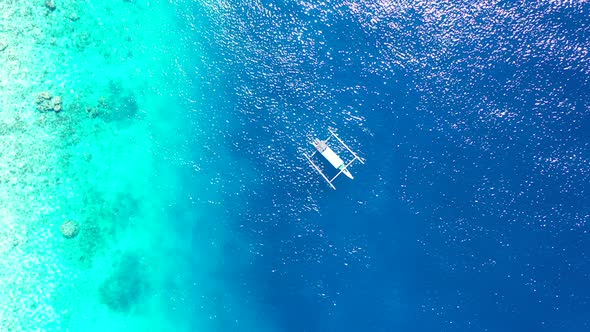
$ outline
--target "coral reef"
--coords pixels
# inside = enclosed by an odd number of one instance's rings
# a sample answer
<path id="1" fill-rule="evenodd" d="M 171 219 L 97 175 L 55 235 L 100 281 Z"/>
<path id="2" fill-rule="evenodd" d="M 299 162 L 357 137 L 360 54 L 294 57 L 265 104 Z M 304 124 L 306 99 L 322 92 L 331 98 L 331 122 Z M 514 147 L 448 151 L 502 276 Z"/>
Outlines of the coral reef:
<path id="1" fill-rule="evenodd" d="M 139 256 L 128 255 L 122 259 L 112 255 L 114 246 L 125 251 L 126 245 L 120 240 L 133 233 L 130 244 L 146 241 L 149 235 L 135 232 L 134 220 L 151 221 L 142 215 L 149 209 L 144 206 L 145 182 L 152 174 L 152 138 L 140 116 L 146 116 L 146 96 L 158 100 L 151 90 L 152 84 L 160 81 L 146 71 L 163 72 L 152 53 L 144 57 L 143 49 L 158 50 L 161 43 L 153 44 L 154 31 L 162 30 L 144 26 L 152 14 L 122 1 L 103 6 L 86 1 L 68 0 L 0 0 L 0 172 L 0 302 L 0 331 L 80 330 L 85 321 L 98 323 L 103 318 L 118 320 L 120 311 L 132 311 L 142 303 L 151 284 Z M 132 201 L 118 194 L 131 192 Z M 137 53 L 132 60 L 129 55 L 134 49 Z"/>
<path id="2" fill-rule="evenodd" d="M 37 109 L 40 111 L 45 112 L 49 111 L 60 112 L 62 109 L 62 98 L 59 96 L 53 96 L 49 91 L 45 91 L 38 94 L 36 99 Z"/>
<path id="3" fill-rule="evenodd" d="M 49 9 L 50 11 L 54 11 L 56 8 L 55 2 L 52 0 L 46 0 L 45 3 L 45 7 Z"/>
<path id="4" fill-rule="evenodd" d="M 100 285 L 99 292 L 101 302 L 108 306 L 111 310 L 119 312 L 128 312 L 139 302 L 145 297 L 149 290 L 149 286 L 146 281 L 145 276 L 146 272 L 144 267 L 137 256 L 133 254 L 125 254 L 116 265 L 113 273 Z"/>
<path id="5" fill-rule="evenodd" d="M 73 238 L 77 236 L 79 232 L 79 225 L 74 221 L 68 220 L 70 221 L 66 221 L 61 225 L 60 229 L 65 238 Z"/>

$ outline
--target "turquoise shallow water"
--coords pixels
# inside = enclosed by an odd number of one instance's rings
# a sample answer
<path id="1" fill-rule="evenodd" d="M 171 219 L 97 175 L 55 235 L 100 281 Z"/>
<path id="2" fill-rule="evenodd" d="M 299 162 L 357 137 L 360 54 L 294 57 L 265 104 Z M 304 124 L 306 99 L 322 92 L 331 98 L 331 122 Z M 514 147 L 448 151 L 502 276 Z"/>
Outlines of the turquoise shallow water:
<path id="1" fill-rule="evenodd" d="M 230 287 L 223 264 L 227 242 L 239 247 L 241 239 L 225 234 L 229 222 L 223 202 L 232 186 L 221 171 L 211 167 L 211 157 L 223 164 L 224 150 L 215 127 L 222 125 L 203 111 L 199 91 L 198 71 L 202 70 L 203 45 L 199 44 L 198 21 L 193 18 L 189 27 L 178 13 L 187 12 L 187 4 L 155 1 L 55 1 L 56 10 L 50 10 L 39 1 L 5 1 L 0 4 L 1 11 L 0 40 L 7 46 L 0 54 L 2 65 L 2 173 L 2 235 L 0 298 L 1 330 L 110 331 L 208 330 L 232 326 L 251 327 L 260 326 L 250 316 L 257 306 L 239 307 L 232 304 L 241 292 Z M 43 90 L 63 99 L 62 112 L 35 110 L 35 98 Z M 79 235 L 72 239 L 62 237 L 60 225 L 68 219 L 79 224 Z M 222 314 L 231 311 L 231 320 Z"/>

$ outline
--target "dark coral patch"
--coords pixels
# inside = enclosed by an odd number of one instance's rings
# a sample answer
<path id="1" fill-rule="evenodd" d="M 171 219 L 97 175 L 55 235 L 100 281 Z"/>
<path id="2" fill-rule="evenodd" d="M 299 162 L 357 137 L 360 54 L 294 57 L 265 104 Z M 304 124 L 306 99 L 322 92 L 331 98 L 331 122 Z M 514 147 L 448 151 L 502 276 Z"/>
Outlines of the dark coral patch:
<path id="1" fill-rule="evenodd" d="M 108 306 L 111 310 L 124 313 L 128 312 L 144 299 L 149 289 L 147 281 L 146 270 L 144 266 L 136 255 L 130 254 L 125 254 L 116 265 L 113 273 L 100 285 L 99 292 L 101 302 Z"/>

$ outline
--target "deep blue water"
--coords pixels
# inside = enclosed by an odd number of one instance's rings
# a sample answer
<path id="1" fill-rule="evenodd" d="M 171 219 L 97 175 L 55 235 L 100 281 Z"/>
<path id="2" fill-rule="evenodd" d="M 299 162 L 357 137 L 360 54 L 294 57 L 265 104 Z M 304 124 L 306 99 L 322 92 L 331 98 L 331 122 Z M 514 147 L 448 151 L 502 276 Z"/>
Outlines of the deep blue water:
<path id="1" fill-rule="evenodd" d="M 582 331 L 590 329 L 589 251 L 590 193 L 590 55 L 590 4 L 582 2 L 425 2 L 266 1 L 261 3 L 230 1 L 222 5 L 200 4 L 179 24 L 207 21 L 207 26 L 197 28 L 195 40 L 202 58 L 194 60 L 199 72 L 197 79 L 209 82 L 193 96 L 207 109 L 223 142 L 207 142 L 229 147 L 231 174 L 219 182 L 228 189 L 222 214 L 228 217 L 228 227 L 248 240 L 226 248 L 228 260 L 220 277 L 244 294 L 234 306 L 260 305 L 259 320 L 271 319 L 283 331 Z M 333 192 L 309 166 L 300 153 L 311 148 L 307 135 L 326 136 L 328 126 L 336 129 L 368 162 L 354 167 L 355 180 L 339 179 Z M 237 308 L 219 307 L 220 326 L 233 329 Z"/>

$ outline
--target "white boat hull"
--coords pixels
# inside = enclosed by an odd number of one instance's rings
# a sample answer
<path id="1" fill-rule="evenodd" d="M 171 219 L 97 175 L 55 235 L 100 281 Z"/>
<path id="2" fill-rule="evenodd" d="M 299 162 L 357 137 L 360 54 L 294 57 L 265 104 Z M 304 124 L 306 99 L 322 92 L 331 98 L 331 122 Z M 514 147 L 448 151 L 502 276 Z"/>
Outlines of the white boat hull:
<path id="1" fill-rule="evenodd" d="M 318 140 L 314 142 L 314 145 L 320 154 L 335 168 L 339 170 L 349 178 L 354 179 L 351 173 L 346 169 L 346 165 L 344 161 L 328 146 L 323 142 Z"/>
<path id="2" fill-rule="evenodd" d="M 350 172 L 345 168 L 343 168 L 342 171 L 342 173 L 346 175 L 348 178 L 353 179 L 354 179 L 354 178 Z"/>
<path id="3" fill-rule="evenodd" d="M 334 132 L 329 129 L 331 136 L 325 140 L 315 139 L 310 143 L 315 147 L 317 151 L 308 156 L 305 152 L 303 154 L 311 165 L 326 181 L 333 189 L 336 189 L 332 182 L 341 174 L 347 175 L 346 176 L 351 179 L 355 179 L 347 168 L 355 161 L 358 161 L 364 165 L 363 159 L 357 156 Z M 310 159 L 318 152 L 335 168 L 340 171 L 333 178 L 329 179 L 315 163 Z M 334 138 L 355 157 L 347 163 L 346 163 L 326 144 L 330 138 Z"/>
<path id="4" fill-rule="evenodd" d="M 322 156 L 323 156 L 331 163 L 333 167 L 338 169 L 344 165 L 344 161 L 329 147 L 325 147 L 327 148 L 325 150 L 321 152 Z"/>

